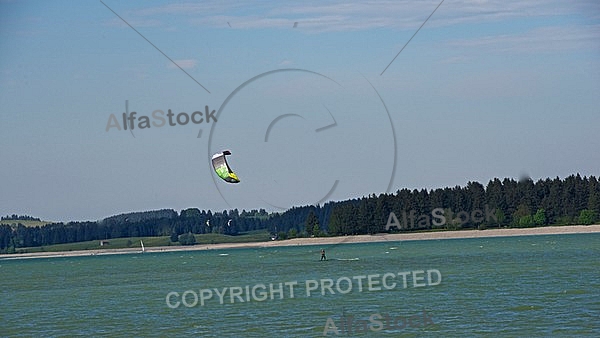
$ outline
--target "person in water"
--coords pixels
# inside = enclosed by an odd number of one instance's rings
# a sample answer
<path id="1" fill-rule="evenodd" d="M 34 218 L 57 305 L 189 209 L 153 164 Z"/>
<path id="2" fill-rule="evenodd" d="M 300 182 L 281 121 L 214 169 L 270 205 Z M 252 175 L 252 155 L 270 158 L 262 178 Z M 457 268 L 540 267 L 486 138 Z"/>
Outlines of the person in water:
<path id="1" fill-rule="evenodd" d="M 321 249 L 321 259 L 319 260 L 327 260 L 325 253 L 325 250 L 323 249 Z"/>

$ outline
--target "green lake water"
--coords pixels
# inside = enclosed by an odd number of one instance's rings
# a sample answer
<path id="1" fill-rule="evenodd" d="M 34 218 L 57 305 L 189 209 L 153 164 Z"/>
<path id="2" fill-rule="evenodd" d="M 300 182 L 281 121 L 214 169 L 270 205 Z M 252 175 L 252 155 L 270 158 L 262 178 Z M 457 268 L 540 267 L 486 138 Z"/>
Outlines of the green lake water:
<path id="1" fill-rule="evenodd" d="M 344 244 L 324 246 L 328 260 L 319 262 L 321 246 L 307 246 L 249 249 L 238 249 L 10 260 L 0 259 L 0 336 L 17 337 L 60 336 L 128 336 L 277 337 L 359 336 L 372 337 L 462 337 L 466 336 L 503 337 L 600 337 L 600 234 L 577 234 L 512 237 Z"/>

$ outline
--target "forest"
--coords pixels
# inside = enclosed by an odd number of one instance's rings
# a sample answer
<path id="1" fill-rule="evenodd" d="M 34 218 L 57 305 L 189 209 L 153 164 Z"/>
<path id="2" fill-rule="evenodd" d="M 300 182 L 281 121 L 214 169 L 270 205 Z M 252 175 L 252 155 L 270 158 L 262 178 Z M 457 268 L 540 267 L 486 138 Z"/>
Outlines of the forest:
<path id="1" fill-rule="evenodd" d="M 477 182 L 468 182 L 466 186 L 459 186 L 434 189 L 404 189 L 388 194 L 372 195 L 350 200 L 329 202 L 322 205 L 293 207 L 284 212 L 268 212 L 264 209 L 247 211 L 234 209 L 217 212 L 196 208 L 184 209 L 179 212 L 169 209 L 127 213 L 113 216 L 97 221 L 79 221 L 50 223 L 42 226 L 24 226 L 19 220 L 40 220 L 32 216 L 12 214 L 3 217 L 0 226 L 0 253 L 11 253 L 20 248 L 128 237 L 170 236 L 172 242 L 177 244 L 182 235 L 216 233 L 234 236 L 249 231 L 266 229 L 278 239 L 299 237 L 355 235 L 394 232 L 499 228 L 504 227 L 533 227 L 555 225 L 593 224 L 599 220 L 600 210 L 600 185 L 596 176 L 582 177 L 578 174 L 564 178 L 544 179 L 535 182 L 530 179 L 515 180 L 510 178 L 490 180 L 486 186 Z"/>

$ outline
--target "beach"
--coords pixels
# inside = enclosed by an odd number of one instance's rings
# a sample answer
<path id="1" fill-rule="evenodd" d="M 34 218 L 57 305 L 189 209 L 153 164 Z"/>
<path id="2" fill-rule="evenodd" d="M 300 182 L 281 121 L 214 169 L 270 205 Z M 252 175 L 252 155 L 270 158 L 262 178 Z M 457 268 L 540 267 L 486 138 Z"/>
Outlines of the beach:
<path id="1" fill-rule="evenodd" d="M 253 248 L 320 245 L 330 245 L 359 243 L 382 242 L 388 241 L 392 242 L 403 241 L 456 239 L 498 237 L 569 234 L 600 233 L 600 224 L 595 225 L 555 226 L 528 228 L 511 228 L 476 230 L 441 231 L 429 232 L 409 233 L 362 235 L 330 237 L 297 238 L 285 240 L 258 242 L 236 243 L 202 244 L 190 246 L 169 246 L 149 247 L 145 248 L 145 253 L 187 251 L 245 248 Z M 123 249 L 107 249 L 49 252 L 42 252 L 0 255 L 0 259 L 17 259 L 86 256 L 142 253 L 140 248 L 125 248 Z"/>

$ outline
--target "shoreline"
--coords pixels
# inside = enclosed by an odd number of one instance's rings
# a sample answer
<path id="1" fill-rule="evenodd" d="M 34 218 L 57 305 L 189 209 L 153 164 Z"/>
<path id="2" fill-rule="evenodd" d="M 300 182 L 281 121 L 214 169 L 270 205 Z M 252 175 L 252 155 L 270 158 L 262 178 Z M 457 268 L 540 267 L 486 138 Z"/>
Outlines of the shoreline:
<path id="1" fill-rule="evenodd" d="M 299 238 L 277 241 L 236 243 L 200 244 L 190 246 L 171 246 L 149 247 L 145 249 L 145 253 L 216 250 L 223 249 L 280 247 L 293 246 L 328 245 L 379 242 L 389 241 L 393 242 L 427 240 L 460 239 L 475 238 L 504 237 L 543 235 L 577 234 L 592 233 L 600 233 L 600 224 L 594 225 L 556 226 L 529 228 L 514 228 L 474 230 L 434 231 L 435 232 L 389 234 L 385 233 L 372 235 L 361 235 L 330 237 Z M 0 254 L 0 261 L 5 260 L 38 258 L 69 257 L 126 254 L 142 253 L 141 248 L 126 248 L 122 249 L 104 249 L 71 251 L 26 253 L 16 254 Z"/>

